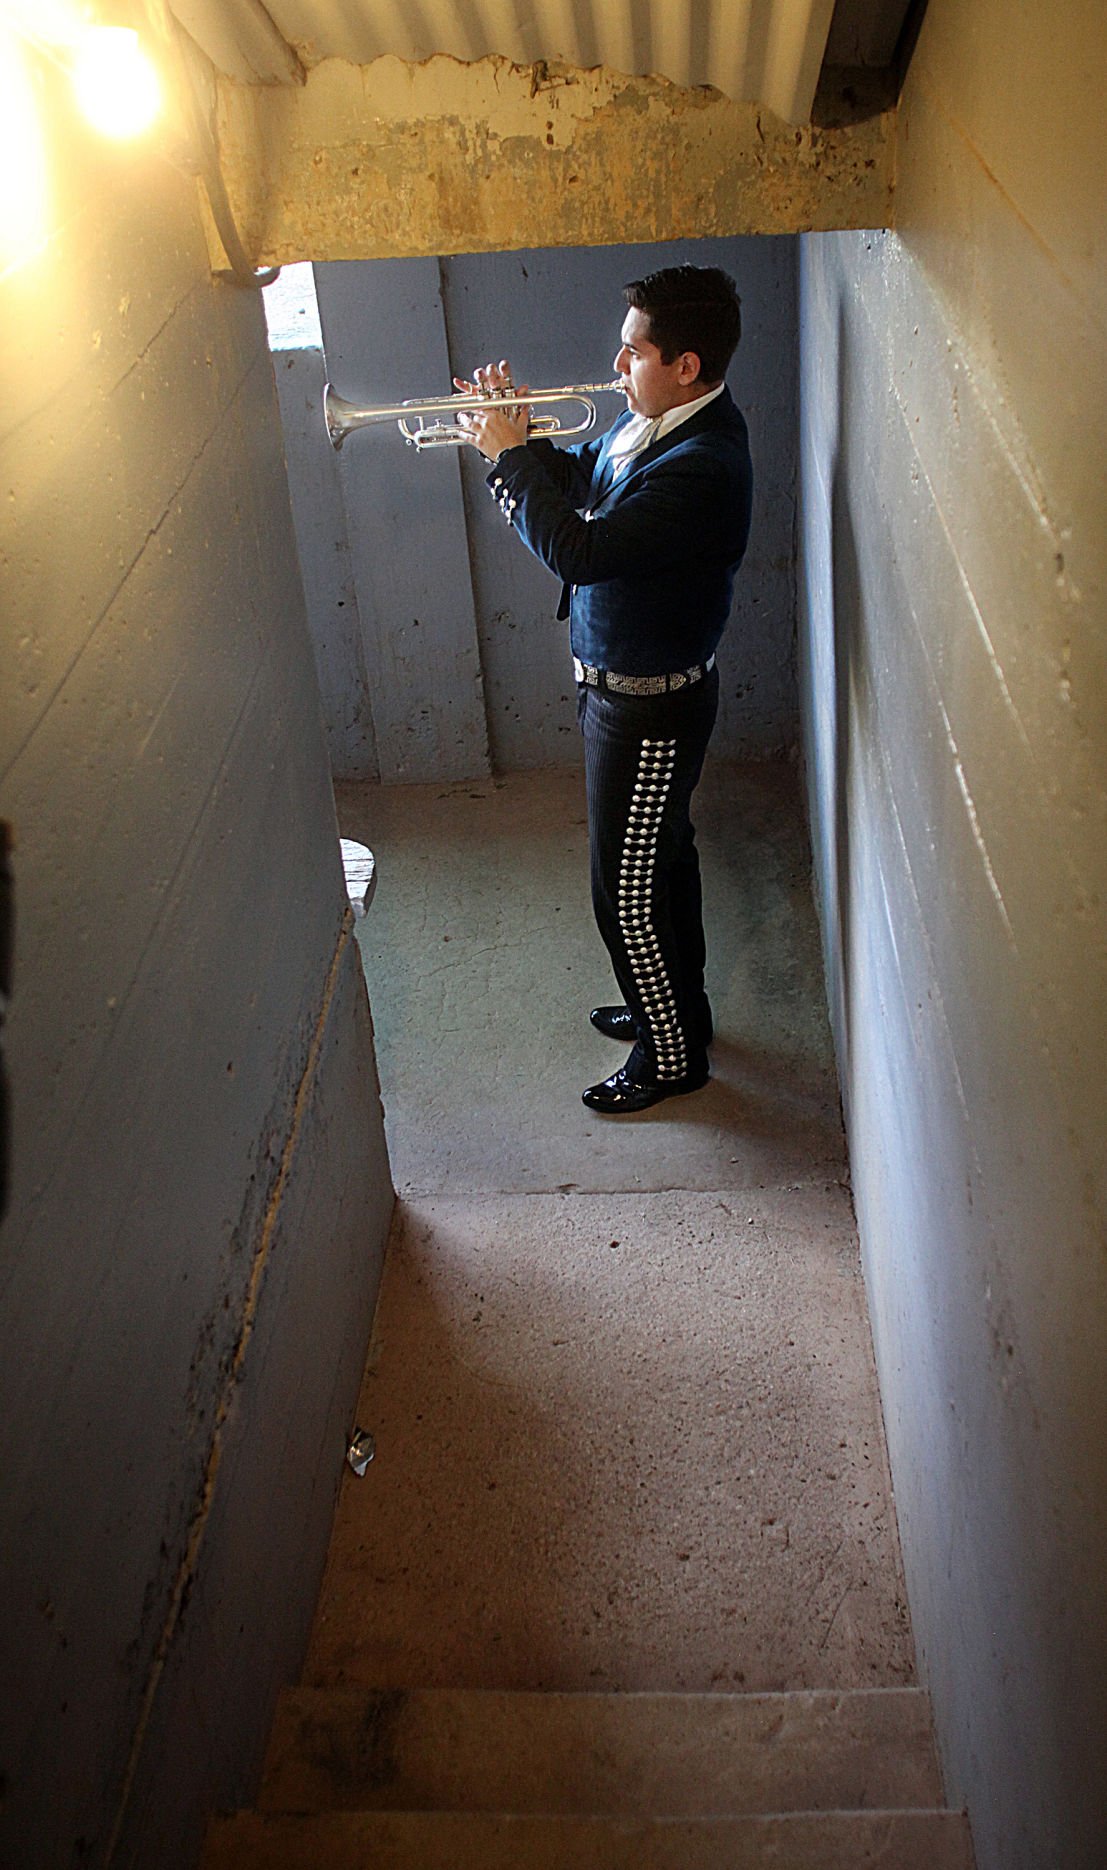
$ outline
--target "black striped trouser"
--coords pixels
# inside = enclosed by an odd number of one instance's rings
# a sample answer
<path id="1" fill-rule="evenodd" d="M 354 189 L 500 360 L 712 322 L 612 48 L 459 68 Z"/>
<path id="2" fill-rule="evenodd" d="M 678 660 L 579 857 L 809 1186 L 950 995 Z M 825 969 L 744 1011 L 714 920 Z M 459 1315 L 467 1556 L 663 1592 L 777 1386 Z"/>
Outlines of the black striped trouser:
<path id="1" fill-rule="evenodd" d="M 704 988 L 705 947 L 700 876 L 690 805 L 717 712 L 719 672 L 713 668 L 704 680 L 679 692 L 655 697 L 626 696 L 583 685 L 578 691 L 578 713 L 584 737 L 593 908 L 623 999 L 634 1015 L 639 1038 L 626 1068 L 640 1081 L 671 1081 L 703 1068 L 706 1059 L 704 1036 L 711 1018 Z"/>

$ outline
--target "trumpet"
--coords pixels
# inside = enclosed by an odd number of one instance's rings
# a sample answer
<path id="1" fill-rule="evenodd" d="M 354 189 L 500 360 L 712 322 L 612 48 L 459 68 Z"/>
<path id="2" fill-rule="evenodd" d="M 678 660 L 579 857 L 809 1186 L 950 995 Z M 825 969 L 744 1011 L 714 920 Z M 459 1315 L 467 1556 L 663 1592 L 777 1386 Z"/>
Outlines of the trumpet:
<path id="1" fill-rule="evenodd" d="M 621 379 L 606 383 L 577 385 L 557 389 L 532 390 L 520 395 L 510 383 L 503 391 L 463 393 L 423 400 L 411 399 L 397 405 L 372 408 L 358 406 L 339 396 L 328 382 L 324 392 L 324 412 L 328 436 L 337 451 L 353 428 L 394 421 L 407 443 L 421 450 L 441 446 L 478 445 L 475 436 L 454 420 L 441 420 L 445 415 L 455 418 L 463 412 L 486 410 L 492 405 L 507 408 L 579 404 L 584 416 L 573 426 L 566 426 L 562 419 L 547 413 L 531 418 L 527 436 L 571 436 L 587 433 L 597 420 L 594 396 L 623 391 Z"/>

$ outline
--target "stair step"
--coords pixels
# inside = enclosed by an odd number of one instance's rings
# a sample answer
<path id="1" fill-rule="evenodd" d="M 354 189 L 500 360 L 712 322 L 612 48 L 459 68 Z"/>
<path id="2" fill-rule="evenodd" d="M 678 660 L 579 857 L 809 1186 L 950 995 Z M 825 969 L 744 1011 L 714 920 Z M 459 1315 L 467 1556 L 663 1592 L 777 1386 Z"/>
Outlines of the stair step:
<path id="1" fill-rule="evenodd" d="M 217 1822 L 210 1834 L 202 1870 L 369 1870 L 541 1870 L 878 1870 L 973 1870 L 967 1823 L 960 1814 L 931 1811 L 870 1811 L 735 1817 L 632 1819 L 476 1813 L 410 1813 L 242 1814 Z"/>
<path id="2" fill-rule="evenodd" d="M 535 1693 L 482 1690 L 366 1691 L 362 1689 L 296 1689 L 281 1695 L 258 1807 L 294 1813 L 334 1809 L 690 1816 L 937 1807 L 943 1800 L 926 1694 L 923 1690 L 809 1691 L 744 1695 Z"/>

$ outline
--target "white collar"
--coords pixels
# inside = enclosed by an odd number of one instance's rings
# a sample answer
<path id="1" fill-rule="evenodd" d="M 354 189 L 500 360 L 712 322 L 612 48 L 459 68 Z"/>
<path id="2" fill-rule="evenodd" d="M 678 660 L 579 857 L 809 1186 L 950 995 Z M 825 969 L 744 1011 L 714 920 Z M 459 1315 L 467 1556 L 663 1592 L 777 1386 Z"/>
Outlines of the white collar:
<path id="1" fill-rule="evenodd" d="M 660 439 L 701 411 L 711 402 L 721 395 L 725 387 L 725 381 L 720 383 L 701 397 L 691 402 L 678 405 L 664 413 L 660 420 L 655 439 Z"/>

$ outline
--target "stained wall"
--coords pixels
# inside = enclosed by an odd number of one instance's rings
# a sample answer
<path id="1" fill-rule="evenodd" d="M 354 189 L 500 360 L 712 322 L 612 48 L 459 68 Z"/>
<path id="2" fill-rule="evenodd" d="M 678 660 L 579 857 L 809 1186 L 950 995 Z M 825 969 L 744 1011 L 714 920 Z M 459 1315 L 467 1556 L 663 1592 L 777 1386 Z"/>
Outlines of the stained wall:
<path id="1" fill-rule="evenodd" d="M 817 120 L 794 126 L 763 106 L 734 100 L 708 85 L 684 86 L 596 66 L 588 70 L 544 60 L 521 66 L 499 56 L 466 62 L 443 55 L 415 62 L 385 55 L 361 66 L 333 57 L 313 66 L 303 82 L 254 85 L 219 81 L 218 134 L 229 194 L 246 249 L 260 261 L 342 260 L 618 244 L 882 224 L 890 217 L 895 118 L 885 95 L 856 107 L 857 78 L 821 93 Z"/>
<path id="2" fill-rule="evenodd" d="M 980 1870 L 1087 1870 L 1103 1861 L 1107 1530 L 1107 1257 L 1104 1238 L 1107 814 L 1104 395 L 1107 384 L 1101 106 L 1107 59 L 1099 9 L 1071 0 L 1049 14 L 992 0 L 931 0 L 905 92 L 897 133 L 896 232 L 806 236 L 801 257 L 801 682 L 817 878 L 857 1202 L 916 1640 L 933 1701 L 951 1798 L 969 1802 Z"/>
<path id="3" fill-rule="evenodd" d="M 13 1186 L 0 1240 L 0 1544 L 4 1613 L 0 1647 L 0 1858 L 27 1870 L 73 1862 L 169 1868 L 193 1862 L 206 1811 L 249 1793 L 278 1683 L 295 1673 L 324 1553 L 391 1202 L 365 990 L 346 905 L 317 693 L 294 549 L 273 379 L 259 297 L 212 281 L 193 182 L 151 150 L 113 149 L 81 130 L 52 65 L 31 67 L 23 102 L 24 224 L 4 220 L 2 433 L 4 600 L 0 685 L 0 811 L 15 829 L 16 966 L 7 1032 Z"/>

